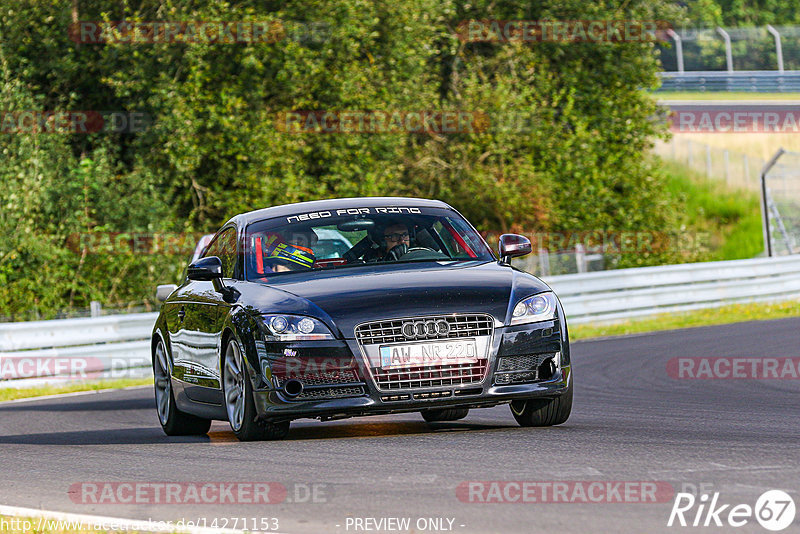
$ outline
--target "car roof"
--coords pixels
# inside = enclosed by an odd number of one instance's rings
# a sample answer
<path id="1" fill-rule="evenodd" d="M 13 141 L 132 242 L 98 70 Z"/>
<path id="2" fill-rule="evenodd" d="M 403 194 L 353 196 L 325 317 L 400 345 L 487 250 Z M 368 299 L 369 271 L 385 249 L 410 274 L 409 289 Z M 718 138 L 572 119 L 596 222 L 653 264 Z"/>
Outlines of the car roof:
<path id="1" fill-rule="evenodd" d="M 355 198 L 345 198 L 310 201 L 277 206 L 253 211 L 234 216 L 226 224 L 233 222 L 240 227 L 254 221 L 278 217 L 282 217 L 318 211 L 364 207 L 394 207 L 398 206 L 454 209 L 443 201 L 416 198 L 398 197 L 357 197 Z"/>

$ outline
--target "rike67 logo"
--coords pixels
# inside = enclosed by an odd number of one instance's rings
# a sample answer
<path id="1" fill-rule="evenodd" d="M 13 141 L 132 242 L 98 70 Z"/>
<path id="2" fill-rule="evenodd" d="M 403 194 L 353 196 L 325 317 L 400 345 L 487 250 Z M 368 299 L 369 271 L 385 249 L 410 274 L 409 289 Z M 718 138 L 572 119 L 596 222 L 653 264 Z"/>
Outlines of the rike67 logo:
<path id="1" fill-rule="evenodd" d="M 715 492 L 710 496 L 706 492 L 698 497 L 690 493 L 677 493 L 667 524 L 668 527 L 677 526 L 707 527 L 711 526 L 724 527 L 742 527 L 754 519 L 764 528 L 771 531 L 781 531 L 791 525 L 795 518 L 796 510 L 794 500 L 786 492 L 779 490 L 769 490 L 762 494 L 756 501 L 755 506 L 744 504 L 733 505 L 719 502 L 720 492 Z"/>

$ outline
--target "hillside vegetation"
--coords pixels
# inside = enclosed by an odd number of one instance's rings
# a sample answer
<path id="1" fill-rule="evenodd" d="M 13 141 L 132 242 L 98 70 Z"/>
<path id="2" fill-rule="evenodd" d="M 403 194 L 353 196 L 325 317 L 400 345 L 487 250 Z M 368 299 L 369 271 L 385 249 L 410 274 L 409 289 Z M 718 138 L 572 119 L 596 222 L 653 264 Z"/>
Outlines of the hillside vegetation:
<path id="1" fill-rule="evenodd" d="M 399 3 L 364 0 L 311 0 L 300 2 L 190 0 L 5 0 L 0 11 L 0 96 L 4 133 L 0 138 L 0 316 L 17 320 L 53 316 L 56 311 L 84 308 L 94 299 L 109 307 L 154 305 L 153 286 L 179 280 L 192 245 L 168 248 L 128 246 L 124 237 L 98 247 L 97 235 L 169 237 L 214 231 L 234 213 L 282 203 L 342 196 L 403 195 L 437 198 L 450 202 L 485 232 L 656 231 L 681 234 L 686 201 L 669 192 L 670 178 L 648 155 L 653 139 L 665 134 L 655 102 L 647 93 L 658 85 L 655 45 L 649 42 L 503 43 L 462 41 L 455 30 L 465 20 L 684 20 L 680 7 L 666 0 L 589 3 L 578 0 L 546 0 L 525 8 L 512 1 L 413 0 Z M 268 21 L 286 31 L 269 41 L 225 44 L 210 42 L 73 42 L 69 24 L 76 21 Z M 288 133 L 279 123 L 286 113 L 300 110 L 414 112 L 463 111 L 489 118 L 488 127 L 470 132 Z M 25 112 L 76 111 L 135 113 L 147 118 L 146 127 L 127 132 L 41 133 L 20 132 L 16 120 Z M 619 258 L 619 267 L 698 259 L 697 255 L 670 249 Z"/>

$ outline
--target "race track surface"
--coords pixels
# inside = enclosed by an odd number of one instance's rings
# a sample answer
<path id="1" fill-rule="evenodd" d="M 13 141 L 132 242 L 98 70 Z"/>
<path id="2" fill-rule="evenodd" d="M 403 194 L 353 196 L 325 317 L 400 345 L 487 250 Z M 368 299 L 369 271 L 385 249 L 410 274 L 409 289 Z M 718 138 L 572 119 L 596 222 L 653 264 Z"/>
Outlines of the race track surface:
<path id="1" fill-rule="evenodd" d="M 420 518 L 450 518 L 453 532 L 532 533 L 536 532 L 617 533 L 690 532 L 768 532 L 753 519 L 743 527 L 666 527 L 676 492 L 697 488 L 720 493 L 719 503 L 754 505 L 759 495 L 770 489 L 783 489 L 800 505 L 800 379 L 688 379 L 670 377 L 667 361 L 680 357 L 800 358 L 800 322 L 799 318 L 700 328 L 573 343 L 575 403 L 571 419 L 561 427 L 530 429 L 518 428 L 507 406 L 472 411 L 464 421 L 427 425 L 418 414 L 363 418 L 324 423 L 308 420 L 294 423 L 288 439 L 280 442 L 238 443 L 225 423 L 215 422 L 208 438 L 167 438 L 159 428 L 151 389 L 138 389 L 0 405 L 0 504 L 125 518 L 170 520 L 206 518 L 207 525 L 227 517 L 278 518 L 280 533 L 376 532 L 373 522 L 354 523 L 354 519 L 407 518 L 416 533 Z M 84 482 L 197 482 L 278 482 L 289 492 L 278 504 L 165 504 L 82 503 L 81 492 L 68 493 Z M 455 490 L 468 481 L 652 481 L 671 490 L 656 503 L 615 502 L 475 503 Z M 784 532 L 800 532 L 799 514 Z M 309 498 L 306 490 L 316 484 L 317 499 Z M 693 520 L 696 507 L 686 517 Z"/>

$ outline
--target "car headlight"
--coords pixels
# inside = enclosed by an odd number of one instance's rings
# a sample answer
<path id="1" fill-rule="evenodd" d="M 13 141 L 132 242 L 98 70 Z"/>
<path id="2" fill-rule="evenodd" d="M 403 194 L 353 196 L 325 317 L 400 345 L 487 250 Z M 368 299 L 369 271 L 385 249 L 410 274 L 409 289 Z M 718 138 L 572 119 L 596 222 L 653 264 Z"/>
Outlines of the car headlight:
<path id="1" fill-rule="evenodd" d="M 300 316 L 277 314 L 275 315 L 263 315 L 262 318 L 268 332 L 268 340 L 273 341 L 325 340 L 330 340 L 335 338 L 322 321 L 313 318 Z"/>
<path id="2" fill-rule="evenodd" d="M 510 325 L 516 325 L 555 319 L 555 316 L 557 307 L 555 295 L 551 292 L 545 292 L 524 299 L 518 302 L 513 310 Z"/>

